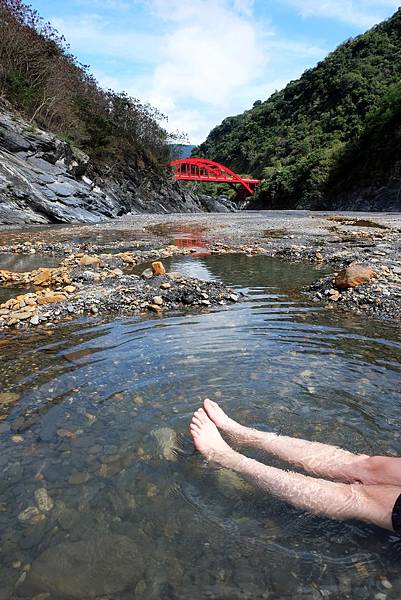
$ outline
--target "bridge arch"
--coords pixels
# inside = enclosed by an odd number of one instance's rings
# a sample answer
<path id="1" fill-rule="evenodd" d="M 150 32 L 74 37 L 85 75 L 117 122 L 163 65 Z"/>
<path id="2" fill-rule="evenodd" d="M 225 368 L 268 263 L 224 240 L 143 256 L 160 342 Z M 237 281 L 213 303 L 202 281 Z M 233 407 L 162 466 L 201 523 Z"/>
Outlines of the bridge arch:
<path id="1" fill-rule="evenodd" d="M 179 159 L 170 162 L 170 164 L 175 170 L 175 174 L 176 180 L 183 181 L 192 181 L 211 182 L 224 183 L 232 185 L 236 184 L 240 185 L 244 188 L 246 195 L 253 195 L 255 188 L 261 181 L 257 179 L 243 178 L 227 167 L 216 162 L 207 159 L 194 157 L 194 158 Z"/>

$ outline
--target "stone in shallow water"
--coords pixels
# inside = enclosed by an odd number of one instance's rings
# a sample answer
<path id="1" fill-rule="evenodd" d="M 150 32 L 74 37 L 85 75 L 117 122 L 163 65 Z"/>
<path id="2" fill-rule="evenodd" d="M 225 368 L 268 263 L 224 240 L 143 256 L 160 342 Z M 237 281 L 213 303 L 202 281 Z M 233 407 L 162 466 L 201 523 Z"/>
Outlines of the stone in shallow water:
<path id="1" fill-rule="evenodd" d="M 95 598 L 99 596 L 107 596 L 124 591 L 129 586 L 133 586 L 141 579 L 143 572 L 143 557 L 135 542 L 125 536 L 113 534 L 107 535 L 97 535 L 89 540 L 69 543 L 63 543 L 50 547 L 34 561 L 32 568 L 25 582 L 18 591 L 22 595 L 28 595 L 34 593 L 46 593 L 54 594 L 56 598 L 62 597 L 82 599 Z"/>
<path id="2" fill-rule="evenodd" d="M 46 488 L 39 488 L 34 492 L 35 499 L 38 509 L 42 512 L 47 512 L 51 511 L 54 505 L 53 501 L 47 492 Z"/>
<path id="3" fill-rule="evenodd" d="M 45 518 L 44 515 L 39 512 L 38 508 L 31 506 L 22 511 L 18 516 L 18 520 L 23 524 L 26 525 L 35 525 L 42 521 Z"/>
<path id="4" fill-rule="evenodd" d="M 160 456 L 168 461 L 177 461 L 177 454 L 176 449 L 178 445 L 177 436 L 176 432 L 172 429 L 167 427 L 161 427 L 163 428 L 156 429 L 151 432 L 152 435 L 156 440 Z"/>
<path id="5" fill-rule="evenodd" d="M 2 392 L 4 393 L 0 393 L 0 405 L 6 405 L 11 404 L 15 402 L 19 399 L 20 395 L 15 393 L 9 392 Z"/>

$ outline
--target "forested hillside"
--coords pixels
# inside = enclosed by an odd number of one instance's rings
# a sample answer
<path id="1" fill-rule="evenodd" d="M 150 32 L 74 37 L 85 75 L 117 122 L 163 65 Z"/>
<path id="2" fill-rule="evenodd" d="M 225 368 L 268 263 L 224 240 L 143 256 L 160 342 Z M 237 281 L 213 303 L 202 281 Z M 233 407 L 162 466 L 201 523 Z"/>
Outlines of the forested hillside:
<path id="1" fill-rule="evenodd" d="M 369 186 L 377 180 L 384 182 L 398 170 L 397 162 L 400 158 L 401 108 L 401 9 L 392 17 L 359 37 L 347 41 L 314 68 L 305 72 L 300 79 L 289 83 L 285 89 L 272 95 L 268 100 L 255 102 L 253 108 L 240 115 L 227 118 L 210 133 L 206 141 L 196 150 L 197 154 L 222 162 L 242 173 L 249 173 L 264 180 L 253 202 L 253 206 L 269 208 L 329 208 L 334 206 L 336 195 L 354 189 L 360 185 Z"/>
<path id="2" fill-rule="evenodd" d="M 0 224 L 96 221 L 135 212 L 191 212 L 205 209 L 201 201 L 175 182 L 168 164 L 171 158 L 171 144 L 182 142 L 181 135 L 170 136 L 163 126 L 163 116 L 155 109 L 126 94 L 103 89 L 91 74 L 88 67 L 81 64 L 71 52 L 65 39 L 30 6 L 19 0 L 0 0 Z"/>
<path id="3" fill-rule="evenodd" d="M 105 159 L 136 158 L 140 155 L 145 155 L 155 163 L 166 161 L 169 157 L 166 131 L 159 125 L 160 113 L 125 94 L 102 90 L 86 66 L 80 64 L 70 51 L 65 39 L 55 31 L 49 23 L 44 22 L 36 11 L 19 0 L 0 0 L 0 93 L 26 118 L 44 129 L 57 133 L 100 160 Z"/>

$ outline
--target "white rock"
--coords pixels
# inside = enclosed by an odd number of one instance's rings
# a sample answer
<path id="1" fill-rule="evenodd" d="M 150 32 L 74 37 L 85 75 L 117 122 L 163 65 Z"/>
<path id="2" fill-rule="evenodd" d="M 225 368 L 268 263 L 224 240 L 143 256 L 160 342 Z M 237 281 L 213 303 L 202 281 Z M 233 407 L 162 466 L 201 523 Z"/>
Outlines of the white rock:
<path id="1" fill-rule="evenodd" d="M 35 499 L 38 509 L 42 512 L 47 512 L 51 511 L 54 505 L 53 501 L 45 488 L 39 488 L 34 492 Z"/>

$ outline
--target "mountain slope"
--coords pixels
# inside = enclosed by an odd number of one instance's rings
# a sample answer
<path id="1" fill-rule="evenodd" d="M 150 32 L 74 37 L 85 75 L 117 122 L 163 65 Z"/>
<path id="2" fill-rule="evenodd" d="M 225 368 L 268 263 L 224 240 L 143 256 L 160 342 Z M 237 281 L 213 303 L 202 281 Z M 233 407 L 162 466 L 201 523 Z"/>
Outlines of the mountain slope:
<path id="1" fill-rule="evenodd" d="M 332 175 L 337 171 L 340 162 L 346 170 L 345 156 L 350 155 L 350 143 L 355 145 L 361 136 L 365 136 L 370 121 L 401 77 L 401 9 L 393 17 L 354 39 L 348 40 L 315 67 L 305 72 L 300 79 L 289 83 L 285 89 L 274 94 L 264 102 L 257 101 L 252 108 L 240 115 L 227 118 L 211 132 L 205 142 L 196 150 L 197 154 L 219 161 L 240 172 L 245 172 L 264 179 L 253 202 L 253 207 L 278 208 L 317 208 L 334 206 L 335 198 Z M 389 151 L 391 162 L 395 157 Z"/>

